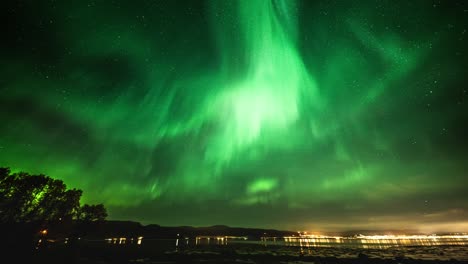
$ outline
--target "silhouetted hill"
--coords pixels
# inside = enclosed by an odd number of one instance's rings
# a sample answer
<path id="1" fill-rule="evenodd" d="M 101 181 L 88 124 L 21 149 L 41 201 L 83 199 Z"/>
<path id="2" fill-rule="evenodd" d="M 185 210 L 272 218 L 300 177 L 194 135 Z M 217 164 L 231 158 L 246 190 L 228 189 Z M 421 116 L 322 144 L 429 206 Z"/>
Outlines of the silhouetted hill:
<path id="1" fill-rule="evenodd" d="M 71 230 L 75 230 L 79 236 L 90 238 L 117 237 L 135 237 L 142 236 L 146 238 L 169 238 L 184 237 L 193 238 L 197 236 L 244 236 L 253 239 L 257 239 L 263 236 L 275 237 L 296 235 L 296 232 L 270 229 L 245 228 L 235 227 L 231 227 L 223 225 L 217 225 L 205 227 L 177 226 L 179 227 L 166 227 L 154 224 L 144 226 L 138 222 L 126 221 L 105 221 L 103 222 L 80 223 L 74 222 Z M 65 229 L 58 226 L 50 228 L 50 236 L 62 236 L 69 232 L 70 228 Z"/>

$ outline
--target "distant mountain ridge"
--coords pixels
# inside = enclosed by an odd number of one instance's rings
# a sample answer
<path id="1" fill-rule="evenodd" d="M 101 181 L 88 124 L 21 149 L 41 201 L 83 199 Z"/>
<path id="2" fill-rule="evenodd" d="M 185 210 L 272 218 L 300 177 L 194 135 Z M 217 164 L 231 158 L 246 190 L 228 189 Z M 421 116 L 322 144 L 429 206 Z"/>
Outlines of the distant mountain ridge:
<path id="1" fill-rule="evenodd" d="M 78 230 L 82 237 L 94 238 L 113 237 L 137 237 L 141 236 L 147 238 L 194 238 L 198 236 L 227 236 L 246 237 L 250 239 L 258 239 L 263 236 L 274 237 L 278 237 L 298 235 L 297 232 L 271 229 L 231 227 L 223 225 L 216 225 L 204 227 L 180 226 L 171 227 L 161 226 L 156 224 L 142 225 L 141 223 L 132 221 L 104 221 L 102 222 L 79 223 L 77 222 L 73 223 L 73 227 L 64 229 L 63 227 L 51 227 L 48 233 L 52 236 L 58 236 L 63 235 L 69 230 Z"/>

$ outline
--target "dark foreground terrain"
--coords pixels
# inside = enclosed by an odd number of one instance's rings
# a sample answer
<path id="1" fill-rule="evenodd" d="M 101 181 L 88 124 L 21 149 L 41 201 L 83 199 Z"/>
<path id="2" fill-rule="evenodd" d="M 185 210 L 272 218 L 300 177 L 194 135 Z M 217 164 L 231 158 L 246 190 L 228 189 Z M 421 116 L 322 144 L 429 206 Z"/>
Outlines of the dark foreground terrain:
<path id="1" fill-rule="evenodd" d="M 50 227 L 45 233 L 37 232 L 38 226 L 24 224 L 18 225 L 2 226 L 3 239 L 0 239 L 0 253 L 2 257 L 1 263 L 69 263 L 92 264 L 130 263 L 141 264 L 162 263 L 285 263 L 347 264 L 362 263 L 396 263 L 402 264 L 431 263 L 445 263 L 449 264 L 468 263 L 468 245 L 465 240 L 458 238 L 449 241 L 439 240 L 437 245 L 426 242 L 421 245 L 412 244 L 409 246 L 391 245 L 386 242 L 369 244 L 355 243 L 341 244 L 337 243 L 313 244 L 301 239 L 294 239 L 290 244 L 280 237 L 290 234 L 285 231 L 230 228 L 221 226 L 207 228 L 193 228 L 189 227 L 169 228 L 154 226 L 143 228 L 138 223 L 104 222 L 81 227 L 71 226 L 69 230 Z M 259 239 L 260 235 L 267 232 L 275 235 L 272 240 Z M 228 236 L 212 236 L 221 233 Z M 235 237 L 242 234 L 247 236 Z M 451 244 L 441 244 L 446 242 Z"/>
<path id="2" fill-rule="evenodd" d="M 136 263 L 148 264 L 153 263 L 204 263 L 208 264 L 215 263 L 303 263 L 315 263 L 320 264 L 345 263 L 349 264 L 358 263 L 399 263 L 403 264 L 430 263 L 468 263 L 468 247 L 464 246 L 409 247 L 399 248 L 377 249 L 326 248 L 308 248 L 277 246 L 266 246 L 249 244 L 229 245 L 204 245 L 190 248 L 161 246 L 157 247 L 140 245 L 118 245 L 98 243 L 80 243 L 69 245 L 43 245 L 37 249 L 22 252 L 18 249 L 8 249 L 2 256 L 11 255 L 12 260 L 4 263 L 81 263 L 85 264 Z"/>

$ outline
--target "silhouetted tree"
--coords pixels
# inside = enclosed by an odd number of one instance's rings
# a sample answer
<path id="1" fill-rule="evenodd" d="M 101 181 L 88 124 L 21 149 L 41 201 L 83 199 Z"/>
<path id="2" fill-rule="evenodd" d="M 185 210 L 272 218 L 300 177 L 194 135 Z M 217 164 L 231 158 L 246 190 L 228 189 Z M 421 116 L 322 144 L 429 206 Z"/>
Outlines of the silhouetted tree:
<path id="1" fill-rule="evenodd" d="M 81 190 L 75 189 L 68 190 L 65 184 L 60 180 L 53 179 L 45 175 L 32 175 L 22 172 L 12 174 L 9 168 L 0 168 L 0 223 L 59 221 L 77 219 L 82 215 L 87 219 L 96 220 L 104 220 L 107 215 L 106 211 L 103 205 L 86 205 L 84 212 L 80 206 Z"/>
<path id="2" fill-rule="evenodd" d="M 8 168 L 0 168 L 0 182 L 4 180 L 4 179 L 10 175 L 10 169 Z"/>
<path id="3" fill-rule="evenodd" d="M 107 216 L 107 212 L 103 204 L 92 205 L 84 204 L 80 209 L 79 215 L 78 218 L 79 220 L 88 221 L 104 221 Z"/>
<path id="4" fill-rule="evenodd" d="M 53 179 L 45 175 L 31 175 L 25 172 L 11 173 L 10 168 L 0 168 L 0 226 L 4 232 L 0 241 L 0 248 L 22 248 L 22 252 L 35 252 L 39 246 L 43 247 L 47 246 L 45 237 L 49 231 L 54 232 L 56 237 L 65 236 L 69 238 L 69 247 L 76 249 L 75 245 L 78 238 L 85 233 L 91 221 L 104 220 L 107 215 L 106 209 L 102 204 L 96 205 L 85 205 L 80 208 L 80 199 L 83 191 L 76 189 L 68 189 L 62 180 Z M 82 217 L 85 221 L 74 221 Z"/>

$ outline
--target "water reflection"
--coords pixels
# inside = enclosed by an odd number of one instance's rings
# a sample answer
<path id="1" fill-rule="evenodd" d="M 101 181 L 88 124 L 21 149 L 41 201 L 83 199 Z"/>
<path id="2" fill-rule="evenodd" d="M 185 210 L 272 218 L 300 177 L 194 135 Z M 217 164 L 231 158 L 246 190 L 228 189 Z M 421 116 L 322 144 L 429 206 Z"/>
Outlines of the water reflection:
<path id="1" fill-rule="evenodd" d="M 284 237 L 285 245 L 290 246 L 296 246 L 309 248 L 310 247 L 332 247 L 341 246 L 363 248 L 383 249 L 385 248 L 403 246 L 429 246 L 452 245 L 468 245 L 468 235 L 448 235 L 444 236 L 432 235 L 427 236 L 413 235 L 408 236 L 406 235 L 399 236 L 393 235 L 387 235 L 365 236 L 361 235 L 352 237 L 326 236 L 303 235 L 298 237 Z"/>
<path id="2" fill-rule="evenodd" d="M 142 243 L 143 237 L 141 236 L 136 238 L 130 237 L 132 238 L 122 237 L 106 238 L 105 241 L 109 244 L 117 244 L 121 245 L 124 244 L 134 244 L 141 245 Z M 66 241 L 65 244 L 68 240 L 68 238 L 66 238 Z M 128 243 L 126 242 L 129 241 Z"/>
<path id="3" fill-rule="evenodd" d="M 224 236 L 197 236 L 195 239 L 195 245 L 228 245 L 229 242 L 242 241 L 247 241 L 248 237 L 225 236 Z"/>
<path id="4" fill-rule="evenodd" d="M 134 244 L 138 245 L 160 243 L 171 243 L 176 249 L 182 247 L 191 247 L 207 245 L 214 245 L 225 246 L 242 243 L 247 244 L 259 244 L 265 246 L 285 246 L 298 247 L 306 249 L 317 247 L 347 247 L 356 248 L 383 249 L 391 247 L 414 246 L 436 246 L 447 245 L 468 246 L 468 235 L 430 235 L 426 236 L 416 235 L 405 235 L 401 236 L 391 235 L 387 235 L 367 236 L 361 235 L 349 237 L 331 236 L 303 235 L 299 236 L 281 237 L 262 237 L 259 239 L 250 239 L 247 237 L 221 236 L 198 236 L 194 238 L 182 237 L 178 236 L 174 239 L 155 239 L 139 237 L 133 238 L 122 237 L 108 238 L 104 240 L 109 244 L 121 245 L 128 244 Z"/>

